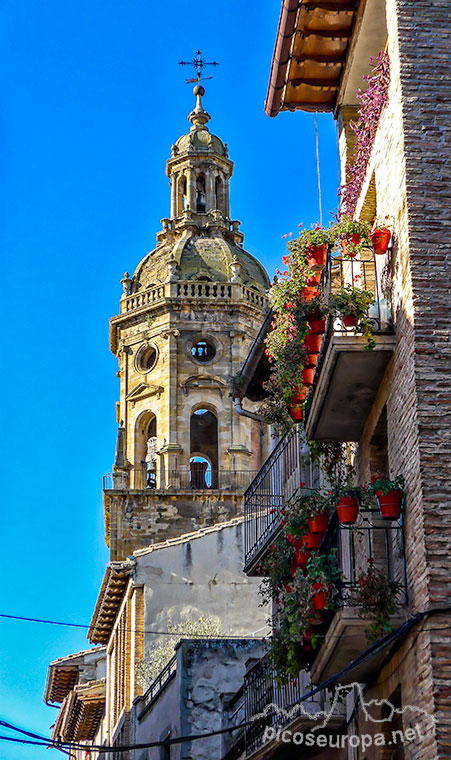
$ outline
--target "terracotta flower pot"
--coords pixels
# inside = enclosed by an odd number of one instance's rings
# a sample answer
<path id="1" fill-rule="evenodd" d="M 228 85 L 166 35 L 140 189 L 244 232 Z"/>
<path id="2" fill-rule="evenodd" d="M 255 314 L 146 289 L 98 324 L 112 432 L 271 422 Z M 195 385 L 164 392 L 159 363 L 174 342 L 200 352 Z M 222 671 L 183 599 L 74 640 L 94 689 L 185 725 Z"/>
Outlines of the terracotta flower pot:
<path id="1" fill-rule="evenodd" d="M 302 421 L 303 417 L 303 407 L 298 404 L 294 404 L 289 408 L 288 412 L 290 416 L 294 423 L 298 423 Z"/>
<path id="2" fill-rule="evenodd" d="M 308 353 L 319 353 L 321 347 L 322 337 L 320 334 L 314 334 L 310 332 L 306 336 L 304 341 L 304 345 Z"/>
<path id="3" fill-rule="evenodd" d="M 311 550 L 315 550 L 319 548 L 321 544 L 323 535 L 322 533 L 314 533 L 310 532 L 302 538 L 303 543 L 306 548 Z"/>
<path id="4" fill-rule="evenodd" d="M 291 593 L 292 589 L 292 585 L 288 582 L 283 582 L 283 586 L 284 590 L 288 593 Z"/>
<path id="5" fill-rule="evenodd" d="M 357 233 L 352 233 L 344 236 L 341 240 L 341 245 L 343 254 L 351 258 L 355 258 L 357 251 L 353 250 L 352 246 L 356 246 L 360 244 L 361 240 L 361 236 Z"/>
<path id="6" fill-rule="evenodd" d="M 326 264 L 327 256 L 327 244 L 323 244 L 318 246 L 308 246 L 306 253 L 308 266 L 312 269 L 321 271 Z"/>
<path id="7" fill-rule="evenodd" d="M 381 491 L 376 491 L 376 495 L 382 518 L 390 520 L 398 519 L 400 517 L 402 501 L 404 493 L 401 489 L 395 489 L 383 495 Z"/>
<path id="8" fill-rule="evenodd" d="M 343 322 L 345 327 L 356 327 L 358 323 L 358 322 L 357 318 L 353 315 L 345 315 L 343 318 Z"/>
<path id="9" fill-rule="evenodd" d="M 310 352 L 312 353 L 308 353 L 305 367 L 315 367 L 317 366 L 318 358 L 318 352 Z"/>
<path id="10" fill-rule="evenodd" d="M 352 497 L 344 496 L 340 500 L 336 508 L 337 513 L 340 524 L 347 525 L 355 523 L 359 510 L 358 500 Z"/>
<path id="11" fill-rule="evenodd" d="M 327 600 L 327 592 L 322 583 L 317 582 L 312 584 L 312 587 L 316 592 L 313 597 L 313 605 L 316 610 L 321 610 L 325 609 L 326 604 Z"/>
<path id="12" fill-rule="evenodd" d="M 321 277 L 321 272 L 315 272 L 309 276 L 306 283 L 308 287 L 316 287 L 319 285 Z"/>
<path id="13" fill-rule="evenodd" d="M 312 300 L 318 296 L 319 292 L 318 288 L 306 286 L 301 289 L 302 295 L 304 301 L 308 301 Z"/>
<path id="14" fill-rule="evenodd" d="M 329 519 L 329 515 L 328 511 L 323 513 L 317 514 L 312 518 L 309 518 L 308 523 L 308 528 L 311 533 L 318 533 L 323 534 L 327 531 Z"/>
<path id="15" fill-rule="evenodd" d="M 303 381 L 306 387 L 308 387 L 312 386 L 315 372 L 315 368 L 313 367 L 305 367 L 302 372 Z"/>
<path id="16" fill-rule="evenodd" d="M 308 560 L 310 556 L 310 552 L 308 549 L 301 547 L 303 548 L 296 549 L 295 554 L 296 562 L 298 567 L 305 568 L 307 564 Z"/>
<path id="17" fill-rule="evenodd" d="M 384 228 L 374 230 L 370 235 L 371 242 L 373 246 L 374 252 L 377 255 L 384 255 L 387 251 L 391 236 L 391 230 Z"/>
<path id="18" fill-rule="evenodd" d="M 302 403 L 305 399 L 306 395 L 307 392 L 305 387 L 299 386 L 295 387 L 293 392 L 291 402 L 292 400 L 292 405 L 298 405 Z"/>
<path id="19" fill-rule="evenodd" d="M 301 549 L 303 545 L 302 540 L 294 535 L 293 534 L 287 533 L 287 539 L 296 551 L 297 549 Z"/>
<path id="20" fill-rule="evenodd" d="M 315 334 L 324 335 L 326 328 L 326 320 L 316 315 L 312 315 L 306 318 L 310 328 L 309 334 Z"/>

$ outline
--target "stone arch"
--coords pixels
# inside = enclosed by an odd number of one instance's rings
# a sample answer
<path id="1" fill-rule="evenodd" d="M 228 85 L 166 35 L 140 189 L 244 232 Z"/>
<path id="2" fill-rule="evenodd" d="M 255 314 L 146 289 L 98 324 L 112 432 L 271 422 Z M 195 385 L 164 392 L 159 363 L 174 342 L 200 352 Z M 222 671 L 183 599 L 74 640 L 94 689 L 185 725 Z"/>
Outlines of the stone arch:
<path id="1" fill-rule="evenodd" d="M 187 207 L 187 179 L 185 175 L 181 174 L 177 181 L 177 216 L 180 216 L 185 208 Z"/>
<path id="2" fill-rule="evenodd" d="M 196 178 L 196 213 L 205 213 L 207 209 L 206 204 L 206 178 L 204 173 L 200 172 Z"/>
<path id="3" fill-rule="evenodd" d="M 191 409 L 190 416 L 190 460 L 191 480 L 194 488 L 216 487 L 219 456 L 218 447 L 218 417 L 217 410 L 211 404 L 198 403 Z M 210 483 L 205 477 L 209 470 L 210 474 Z M 202 463 L 207 464 L 205 468 Z"/>
<path id="4" fill-rule="evenodd" d="M 156 474 L 150 477 L 149 472 L 156 473 L 156 460 L 149 460 L 148 445 L 149 439 L 156 439 L 158 431 L 157 420 L 156 414 L 149 409 L 140 413 L 135 422 L 134 433 L 134 456 L 133 458 L 135 487 L 142 488 L 151 487 L 155 487 L 153 483 L 156 479 Z"/>

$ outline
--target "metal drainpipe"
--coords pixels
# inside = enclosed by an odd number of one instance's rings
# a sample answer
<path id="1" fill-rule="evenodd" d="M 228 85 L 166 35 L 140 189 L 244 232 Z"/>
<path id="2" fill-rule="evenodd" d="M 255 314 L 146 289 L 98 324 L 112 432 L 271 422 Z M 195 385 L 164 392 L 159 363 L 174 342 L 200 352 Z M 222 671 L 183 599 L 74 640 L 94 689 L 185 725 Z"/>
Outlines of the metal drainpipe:
<path id="1" fill-rule="evenodd" d="M 264 418 L 260 415 L 256 413 L 243 409 L 240 399 L 236 397 L 233 400 L 235 410 L 238 414 L 260 422 L 264 422 Z"/>

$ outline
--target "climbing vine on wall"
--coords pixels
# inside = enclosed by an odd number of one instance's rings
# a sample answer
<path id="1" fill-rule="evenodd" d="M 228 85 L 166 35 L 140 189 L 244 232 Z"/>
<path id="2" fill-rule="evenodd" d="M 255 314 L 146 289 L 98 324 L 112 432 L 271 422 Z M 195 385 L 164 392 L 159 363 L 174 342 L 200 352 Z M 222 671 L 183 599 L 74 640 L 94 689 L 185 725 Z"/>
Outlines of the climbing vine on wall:
<path id="1" fill-rule="evenodd" d="M 375 64 L 370 74 L 364 77 L 368 84 L 367 88 L 363 93 L 360 89 L 356 94 L 360 102 L 358 121 L 349 123 L 356 136 L 356 141 L 354 151 L 354 160 L 346 169 L 346 181 L 341 190 L 341 202 L 342 212 L 353 217 L 364 180 L 381 113 L 388 100 L 388 88 L 390 80 L 390 62 L 387 52 L 380 52 L 375 59 L 370 59 L 370 63 Z"/>

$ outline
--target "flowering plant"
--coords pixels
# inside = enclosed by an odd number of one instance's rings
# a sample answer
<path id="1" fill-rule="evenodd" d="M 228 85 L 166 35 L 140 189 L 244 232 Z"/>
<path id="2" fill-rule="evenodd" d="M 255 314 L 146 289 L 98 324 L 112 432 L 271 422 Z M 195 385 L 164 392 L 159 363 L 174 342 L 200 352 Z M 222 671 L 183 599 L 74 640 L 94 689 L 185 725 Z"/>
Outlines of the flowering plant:
<path id="1" fill-rule="evenodd" d="M 379 52 L 375 60 L 370 58 L 370 62 L 375 64 L 370 74 L 364 77 L 367 83 L 367 88 L 363 93 L 360 89 L 356 94 L 360 102 L 359 112 L 357 122 L 351 122 L 351 126 L 356 136 L 354 152 L 354 159 L 349 165 L 346 172 L 346 181 L 341 191 L 341 198 L 343 211 L 351 216 L 355 211 L 364 180 L 381 113 L 388 100 L 388 90 L 390 79 L 390 62 L 387 52 Z"/>
<path id="2" fill-rule="evenodd" d="M 397 600 L 402 588 L 401 584 L 396 581 L 391 580 L 375 566 L 374 561 L 371 557 L 368 561 L 368 568 L 366 573 L 361 573 L 358 579 L 358 585 L 355 597 L 359 610 L 359 616 L 371 621 L 365 632 L 369 643 L 374 643 L 392 630 L 390 618 L 397 611 Z"/>
<path id="3" fill-rule="evenodd" d="M 363 318 L 366 314 L 369 307 L 375 300 L 373 291 L 364 290 L 354 285 L 345 285 L 338 291 L 329 295 L 329 307 L 336 310 L 340 314 L 346 316 L 351 315 L 358 319 Z"/>
<path id="4" fill-rule="evenodd" d="M 404 490 L 405 483 L 403 475 L 399 475 L 392 480 L 385 478 L 379 478 L 373 477 L 370 484 L 368 488 L 368 492 L 373 495 L 380 491 L 383 496 L 394 490 Z"/>
<path id="5" fill-rule="evenodd" d="M 388 215 L 387 215 L 381 219 L 380 217 L 375 220 L 373 224 L 372 231 L 387 229 L 385 230 L 392 230 L 393 226 Z"/>

